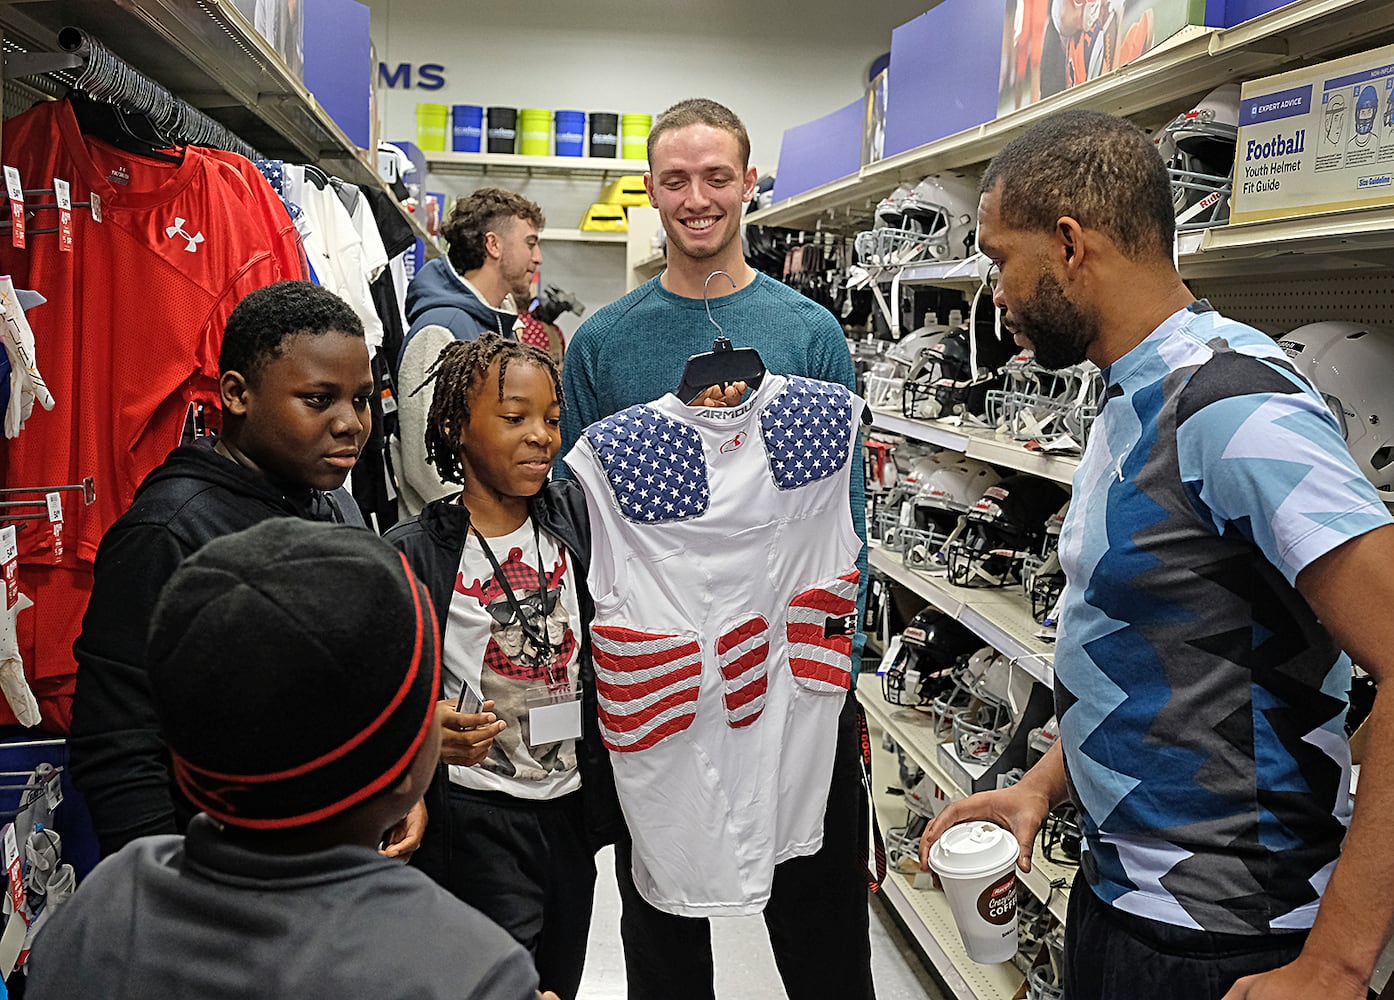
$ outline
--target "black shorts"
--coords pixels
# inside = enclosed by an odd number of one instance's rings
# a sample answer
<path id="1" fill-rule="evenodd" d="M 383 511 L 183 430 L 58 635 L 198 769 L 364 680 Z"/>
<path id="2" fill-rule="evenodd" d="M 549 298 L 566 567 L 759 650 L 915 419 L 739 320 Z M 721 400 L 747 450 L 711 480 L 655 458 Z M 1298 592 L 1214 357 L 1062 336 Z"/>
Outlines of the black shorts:
<path id="1" fill-rule="evenodd" d="M 1064 1000 L 1220 1000 L 1237 979 L 1283 966 L 1297 957 L 1307 937 L 1306 931 L 1259 935 L 1222 934 L 1181 927 L 1139 917 L 1105 904 L 1080 876 L 1070 894 L 1066 927 Z"/>

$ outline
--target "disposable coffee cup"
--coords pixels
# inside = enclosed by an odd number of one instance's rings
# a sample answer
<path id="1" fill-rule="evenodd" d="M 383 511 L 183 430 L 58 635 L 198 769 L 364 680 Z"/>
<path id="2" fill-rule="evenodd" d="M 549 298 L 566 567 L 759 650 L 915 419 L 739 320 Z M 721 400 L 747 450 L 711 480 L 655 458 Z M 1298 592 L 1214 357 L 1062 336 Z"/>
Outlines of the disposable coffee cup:
<path id="1" fill-rule="evenodd" d="M 990 822 L 974 821 L 956 825 L 944 833 L 929 851 L 929 865 L 939 877 L 966 952 L 970 958 L 979 963 L 992 964 L 1010 960 L 1017 952 L 1017 884 L 1016 863 L 1020 847 L 1010 832 Z"/>

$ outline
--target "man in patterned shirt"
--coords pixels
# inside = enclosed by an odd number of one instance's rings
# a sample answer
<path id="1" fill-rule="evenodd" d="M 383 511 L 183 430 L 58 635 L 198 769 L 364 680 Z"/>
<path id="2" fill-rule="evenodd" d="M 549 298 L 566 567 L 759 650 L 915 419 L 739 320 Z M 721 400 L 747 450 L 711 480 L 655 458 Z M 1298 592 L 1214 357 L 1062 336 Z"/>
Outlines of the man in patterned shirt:
<path id="1" fill-rule="evenodd" d="M 1070 797 L 1079 808 L 1086 847 L 1066 923 L 1066 991 L 1070 1000 L 1133 998 L 1362 998 L 1390 928 L 1393 852 L 1382 848 L 1378 817 L 1394 815 L 1394 753 L 1388 747 L 1394 691 L 1376 697 L 1357 809 L 1349 808 L 1350 756 L 1343 729 L 1353 657 L 1379 681 L 1390 674 L 1394 645 L 1394 528 L 1374 488 L 1357 470 L 1330 411 L 1269 336 L 1225 318 L 1189 293 L 1171 261 L 1174 221 L 1168 174 L 1148 139 L 1125 120 L 1079 110 L 1053 116 L 1006 146 L 982 181 L 978 244 L 994 268 L 994 300 L 1010 330 L 1048 369 L 1093 360 L 1107 383 L 1106 400 L 1079 469 L 1059 552 L 1068 582 L 1055 661 L 1060 742 L 1012 789 L 975 796 L 947 808 L 924 835 L 922 855 L 949 825 L 981 816 L 1013 829 L 1029 868 L 1032 842 L 1048 809 Z"/>

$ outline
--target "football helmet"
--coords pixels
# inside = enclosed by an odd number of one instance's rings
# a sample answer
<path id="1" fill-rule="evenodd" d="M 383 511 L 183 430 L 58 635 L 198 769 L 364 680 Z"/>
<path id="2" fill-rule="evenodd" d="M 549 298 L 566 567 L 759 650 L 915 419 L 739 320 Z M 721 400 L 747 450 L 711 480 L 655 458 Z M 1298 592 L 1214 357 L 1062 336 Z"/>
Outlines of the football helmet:
<path id="1" fill-rule="evenodd" d="M 1173 201 L 1178 231 L 1192 230 L 1228 222 L 1238 127 L 1240 84 L 1232 83 L 1214 89 L 1192 109 L 1177 117 L 1163 129 L 1154 142 L 1167 167 L 1171 180 Z"/>
<path id="2" fill-rule="evenodd" d="M 1078 865 L 1082 846 L 1082 838 L 1077 809 L 1072 802 L 1067 801 L 1053 808 L 1046 816 L 1039 835 L 1043 854 L 1047 860 L 1059 865 Z"/>
<path id="3" fill-rule="evenodd" d="M 970 689 L 974 699 L 967 709 L 954 714 L 950 721 L 954 752 L 961 762 L 988 766 L 997 759 L 1011 740 L 1015 724 L 1009 690 L 1013 668 L 1010 658 L 994 651 L 994 655 Z"/>
<path id="4" fill-rule="evenodd" d="M 1028 556 L 1023 560 L 1022 583 L 1027 598 L 1031 601 L 1033 616 L 1038 623 L 1044 624 L 1050 612 L 1054 609 L 1064 590 L 1065 578 L 1058 556 L 1059 539 L 1069 506 L 1068 502 L 1046 520 L 1040 556 Z"/>
<path id="5" fill-rule="evenodd" d="M 895 660 L 882 677 L 883 697 L 888 703 L 916 707 L 929 704 L 948 682 L 947 678 L 980 644 L 980 640 L 959 622 L 940 610 L 927 606 L 911 620 L 901 634 L 901 646 Z"/>
<path id="6" fill-rule="evenodd" d="M 1033 958 L 1038 950 L 1044 945 L 1046 935 L 1052 926 L 1053 918 L 1046 904 L 1030 893 L 1018 893 L 1018 954 Z"/>
<path id="7" fill-rule="evenodd" d="M 1355 112 L 1355 135 L 1368 135 L 1373 132 L 1379 107 L 1378 94 L 1373 86 L 1365 86 L 1356 101 Z"/>
<path id="8" fill-rule="evenodd" d="M 958 462 L 942 464 L 919 479 L 917 492 L 901 510 L 907 515 L 902 522 L 902 549 L 905 565 L 918 570 L 942 563 L 940 552 L 958 523 L 958 518 L 967 511 L 987 487 L 1000 481 L 1000 477 L 992 467 L 977 460 L 963 458 Z"/>
<path id="9" fill-rule="evenodd" d="M 975 240 L 978 197 L 977 184 L 963 174 L 947 172 L 928 176 L 919 182 L 901 204 L 903 228 L 921 234 L 924 250 L 920 256 L 937 261 L 966 259 L 971 253 Z"/>
<path id="10" fill-rule="evenodd" d="M 887 863 L 890 870 L 910 875 L 919 871 L 919 841 L 930 820 L 909 809 L 904 825 L 891 827 L 886 830 L 884 836 Z"/>
<path id="11" fill-rule="evenodd" d="M 858 233 L 854 240 L 854 249 L 859 263 L 865 268 L 882 268 L 902 266 L 922 256 L 926 246 L 924 234 L 908 226 L 904 207 L 915 187 L 907 183 L 902 183 L 876 205 L 874 229 Z"/>
<path id="12" fill-rule="evenodd" d="M 1363 474 L 1374 484 L 1384 503 L 1394 503 L 1394 417 L 1389 386 L 1394 375 L 1394 332 L 1354 323 L 1326 322 L 1303 325 L 1283 337 L 1281 343 L 1300 371 L 1307 375 L 1333 412 L 1353 458 Z"/>
<path id="13" fill-rule="evenodd" d="M 1014 441 L 1033 442 L 1046 451 L 1081 450 L 1098 412 L 1098 403 L 1102 390 L 1102 380 L 1097 368 L 1088 361 L 1059 370 L 1046 369 L 1036 364 L 1029 351 L 1011 358 L 1003 367 L 1004 388 L 990 393 L 987 402 L 989 423 Z"/>
<path id="14" fill-rule="evenodd" d="M 882 359 L 869 369 L 866 378 L 866 400 L 871 409 L 900 414 L 903 409 L 903 391 L 907 377 L 912 370 L 923 368 L 922 354 L 943 339 L 947 331 L 941 328 L 927 326 L 905 336 L 887 348 Z"/>
<path id="15" fill-rule="evenodd" d="M 932 719 L 937 737 L 948 737 L 953 733 L 953 720 L 961 714 L 974 712 L 978 704 L 977 687 L 993 663 L 1003 655 L 991 647 L 982 647 L 949 672 L 946 679 L 941 680 L 925 711 Z M 982 641 L 974 638 L 975 645 Z"/>
<path id="16" fill-rule="evenodd" d="M 988 391 L 985 398 L 985 415 L 990 426 L 1015 438 L 1014 428 L 1018 412 L 1027 405 L 1033 392 L 1035 377 L 1034 353 L 1030 350 L 1022 350 L 1007 360 L 1002 367 L 1002 386 Z"/>
<path id="17" fill-rule="evenodd" d="M 921 367 L 906 380 L 902 396 L 902 413 L 907 418 L 925 420 L 965 414 L 985 415 L 987 411 L 987 393 L 1002 386 L 1001 368 L 1012 354 L 989 326 L 977 325 L 971 338 L 969 325 L 952 329 L 924 352 Z"/>
<path id="18" fill-rule="evenodd" d="M 969 511 L 965 513 L 944 547 L 949 570 L 949 581 L 957 586 L 1000 587 L 1021 582 L 1023 562 L 1028 556 L 1039 553 L 1044 541 L 1046 520 L 1069 499 L 1066 491 L 1055 483 L 1026 474 L 1014 474 L 987 488 Z"/>

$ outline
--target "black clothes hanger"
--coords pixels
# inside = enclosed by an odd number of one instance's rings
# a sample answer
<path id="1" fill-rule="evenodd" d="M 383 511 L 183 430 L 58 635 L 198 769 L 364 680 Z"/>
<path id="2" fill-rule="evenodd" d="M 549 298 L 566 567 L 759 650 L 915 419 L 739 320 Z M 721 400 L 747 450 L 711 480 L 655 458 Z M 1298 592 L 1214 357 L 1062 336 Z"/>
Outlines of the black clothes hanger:
<path id="1" fill-rule="evenodd" d="M 736 287 L 734 279 L 725 271 L 715 271 L 704 281 L 704 301 L 708 319 L 718 332 L 712 351 L 692 356 L 685 365 L 676 395 L 681 402 L 689 405 L 704 391 L 714 385 L 722 387 L 734 382 L 743 381 L 751 392 L 758 388 L 767 372 L 759 352 L 752 348 L 734 348 L 721 327 L 712 315 L 707 290 L 711 280 L 718 275 L 725 276 Z"/>
<path id="2" fill-rule="evenodd" d="M 115 105 L 92 99 L 74 89 L 67 96 L 75 118 L 83 134 L 96 138 L 129 153 L 167 163 L 182 163 L 185 151 L 164 136 L 149 117 L 142 114 L 124 112 Z"/>
<path id="3" fill-rule="evenodd" d="M 304 164 L 304 171 L 306 180 L 311 183 L 319 190 L 324 190 L 329 182 L 329 177 L 322 169 L 315 165 L 311 164 Z"/>

